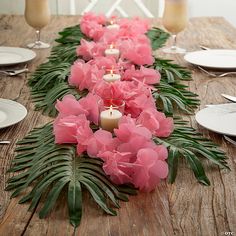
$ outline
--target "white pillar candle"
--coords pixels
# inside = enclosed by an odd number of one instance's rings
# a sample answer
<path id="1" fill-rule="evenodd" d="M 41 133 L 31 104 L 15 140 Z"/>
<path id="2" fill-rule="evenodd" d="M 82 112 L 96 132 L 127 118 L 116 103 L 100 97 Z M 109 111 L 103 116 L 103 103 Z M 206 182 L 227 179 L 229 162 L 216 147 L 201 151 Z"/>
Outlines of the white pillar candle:
<path id="1" fill-rule="evenodd" d="M 112 105 L 110 108 L 110 109 L 103 111 L 100 113 L 100 124 L 102 128 L 103 129 L 111 132 L 116 128 L 118 128 L 118 123 L 121 117 L 122 117 L 122 113 L 118 110 L 112 109 Z"/>
<path id="2" fill-rule="evenodd" d="M 120 74 L 115 74 L 111 73 L 109 74 L 105 74 L 103 77 L 103 79 L 107 82 L 114 82 L 121 79 L 121 78 Z"/>
<path id="3" fill-rule="evenodd" d="M 106 28 L 110 30 L 119 30 L 120 28 L 121 27 L 117 24 L 110 24 L 109 26 L 108 24 Z"/>

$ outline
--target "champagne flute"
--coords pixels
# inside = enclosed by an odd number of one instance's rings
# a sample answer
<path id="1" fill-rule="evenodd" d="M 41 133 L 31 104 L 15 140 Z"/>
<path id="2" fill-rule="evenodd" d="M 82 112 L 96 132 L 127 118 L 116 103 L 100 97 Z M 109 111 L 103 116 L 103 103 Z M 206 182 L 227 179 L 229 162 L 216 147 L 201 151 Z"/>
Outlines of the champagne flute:
<path id="1" fill-rule="evenodd" d="M 176 46 L 176 38 L 178 33 L 184 30 L 188 22 L 187 11 L 187 0 L 165 0 L 165 4 L 163 17 L 162 19 L 164 28 L 171 33 L 173 38 L 173 44 L 171 47 L 163 49 L 163 52 L 170 53 L 184 53 L 187 51 L 184 49 Z"/>
<path id="2" fill-rule="evenodd" d="M 49 7 L 48 0 L 25 0 L 25 19 L 28 24 L 36 30 L 36 41 L 27 45 L 30 48 L 41 49 L 50 47 L 50 45 L 46 43 L 42 42 L 40 37 L 41 29 L 47 25 L 50 21 L 50 11 Z"/>

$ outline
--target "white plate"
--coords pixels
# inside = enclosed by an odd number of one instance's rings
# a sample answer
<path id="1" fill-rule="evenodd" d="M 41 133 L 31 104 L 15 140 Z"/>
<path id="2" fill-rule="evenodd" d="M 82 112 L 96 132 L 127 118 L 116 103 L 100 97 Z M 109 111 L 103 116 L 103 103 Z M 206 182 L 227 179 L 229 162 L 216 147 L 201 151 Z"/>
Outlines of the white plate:
<path id="1" fill-rule="evenodd" d="M 33 51 L 28 49 L 15 47 L 0 47 L 0 66 L 3 66 L 16 64 L 30 61 L 36 57 L 36 53 Z"/>
<path id="2" fill-rule="evenodd" d="M 187 53 L 184 57 L 185 60 L 190 63 L 195 65 L 212 68 L 227 69 L 235 69 L 236 67 L 236 50 L 217 49 L 213 49 L 211 50 L 204 50 Z"/>
<path id="3" fill-rule="evenodd" d="M 25 107 L 19 103 L 16 102 L 11 100 L 5 99 L 0 98 L 0 128 L 4 128 L 15 124 L 19 122 L 24 119 L 27 114 L 27 111 Z"/>
<path id="4" fill-rule="evenodd" d="M 203 109 L 198 112 L 195 117 L 197 122 L 203 127 L 208 129 L 217 133 L 233 136 L 236 136 L 236 103 L 231 103 L 227 104 L 224 104 L 215 106 L 211 106 Z"/>

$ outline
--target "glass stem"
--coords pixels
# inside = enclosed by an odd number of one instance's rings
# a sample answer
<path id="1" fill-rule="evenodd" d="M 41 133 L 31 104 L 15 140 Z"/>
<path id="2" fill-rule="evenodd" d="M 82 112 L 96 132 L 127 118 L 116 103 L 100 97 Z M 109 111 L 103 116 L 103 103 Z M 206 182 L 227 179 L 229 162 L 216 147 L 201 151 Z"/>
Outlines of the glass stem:
<path id="1" fill-rule="evenodd" d="M 38 45 L 40 44 L 40 30 L 36 30 L 36 40 L 35 44 Z"/>
<path id="2" fill-rule="evenodd" d="M 172 35 L 173 39 L 173 44 L 171 48 L 174 49 L 176 49 L 177 41 L 177 35 L 175 34 L 176 35 Z"/>

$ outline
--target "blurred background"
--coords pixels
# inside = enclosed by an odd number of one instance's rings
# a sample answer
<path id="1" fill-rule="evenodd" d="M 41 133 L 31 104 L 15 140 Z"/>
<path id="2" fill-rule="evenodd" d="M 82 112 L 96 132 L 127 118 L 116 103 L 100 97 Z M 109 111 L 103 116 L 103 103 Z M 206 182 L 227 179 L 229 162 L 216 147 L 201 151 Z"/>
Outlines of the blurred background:
<path id="1" fill-rule="evenodd" d="M 108 15 L 114 14 L 119 15 L 125 17 L 131 16 L 154 17 L 161 17 L 163 12 L 164 0 L 48 0 L 50 3 L 51 13 L 57 15 L 78 15 L 83 13 L 88 10 L 99 13 L 104 13 Z M 230 23 L 236 26 L 236 0 L 188 0 L 189 8 L 189 17 L 202 16 L 222 16 L 226 18 Z M 24 0 L 0 0 L 0 14 L 24 14 Z"/>

